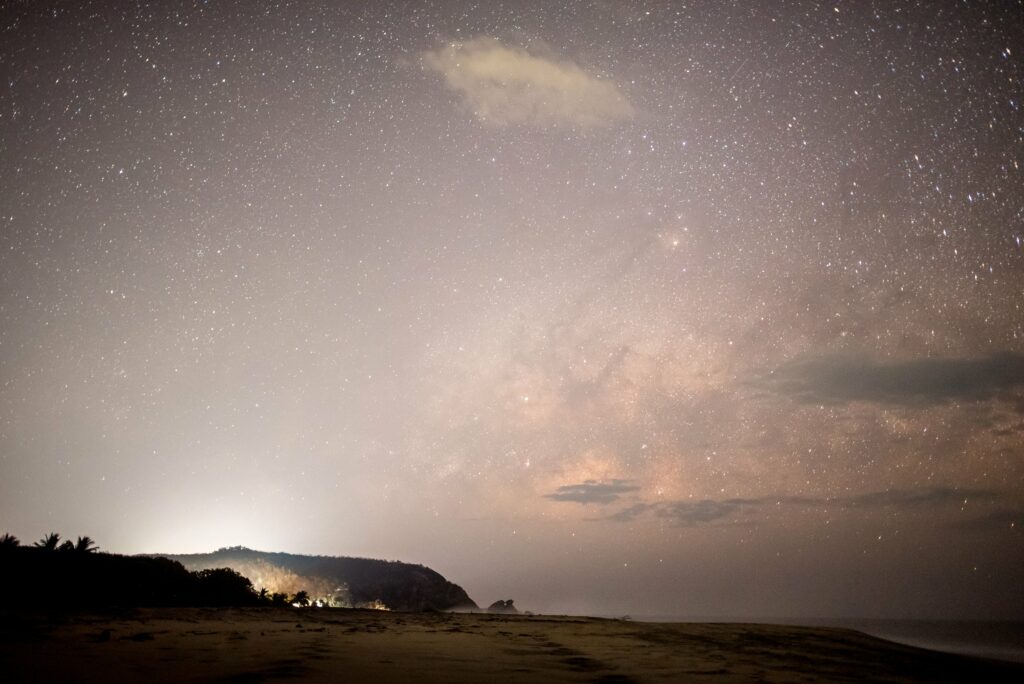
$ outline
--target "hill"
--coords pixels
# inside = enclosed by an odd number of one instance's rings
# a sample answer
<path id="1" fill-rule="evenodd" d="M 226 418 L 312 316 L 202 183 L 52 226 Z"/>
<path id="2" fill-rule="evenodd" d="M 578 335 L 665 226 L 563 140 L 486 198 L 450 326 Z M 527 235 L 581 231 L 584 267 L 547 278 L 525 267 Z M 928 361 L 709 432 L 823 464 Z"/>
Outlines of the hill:
<path id="1" fill-rule="evenodd" d="M 160 554 L 165 558 L 178 562 L 191 571 L 200 571 L 215 568 L 229 568 L 248 578 L 256 589 L 266 588 L 268 592 L 292 595 L 299 591 L 306 591 L 312 601 L 328 606 L 374 608 L 407 611 L 473 609 L 478 607 L 461 587 L 448 581 L 436 571 L 422 565 L 362 558 L 305 555 L 258 551 L 242 547 L 232 547 L 205 554 Z"/>

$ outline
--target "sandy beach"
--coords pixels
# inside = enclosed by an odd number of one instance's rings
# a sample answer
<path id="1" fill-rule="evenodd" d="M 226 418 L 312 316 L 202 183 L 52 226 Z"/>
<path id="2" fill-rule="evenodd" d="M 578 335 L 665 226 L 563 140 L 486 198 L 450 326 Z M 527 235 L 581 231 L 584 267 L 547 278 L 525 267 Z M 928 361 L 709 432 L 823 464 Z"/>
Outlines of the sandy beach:
<path id="1" fill-rule="evenodd" d="M 770 682 L 843 681 L 1024 681 L 1024 666 L 934 652 L 895 644 L 849 630 L 749 624 L 663 624 L 576 617 L 430 613 L 418 614 L 355 610 L 250 608 L 246 609 L 148 609 L 70 614 L 5 613 L 0 633 L 0 668 L 7 681 L 195 681 L 250 682 L 278 681 L 557 682 L 759 681 Z"/>

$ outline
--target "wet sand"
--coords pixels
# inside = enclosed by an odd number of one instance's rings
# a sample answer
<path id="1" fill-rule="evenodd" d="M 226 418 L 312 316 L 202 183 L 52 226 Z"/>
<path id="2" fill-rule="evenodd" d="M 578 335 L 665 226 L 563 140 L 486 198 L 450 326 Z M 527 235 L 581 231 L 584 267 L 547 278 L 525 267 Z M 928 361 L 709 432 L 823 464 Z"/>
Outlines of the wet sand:
<path id="1" fill-rule="evenodd" d="M 0 613 L 0 672 L 5 681 L 56 681 L 259 682 L 287 680 L 325 682 L 630 682 L 987 681 L 1024 682 L 1024 666 L 935 652 L 888 642 L 849 630 L 749 624 L 656 624 L 592 618 L 471 614 L 412 614 L 354 610 L 253 608 L 249 609 L 146 609 L 99 613 Z"/>

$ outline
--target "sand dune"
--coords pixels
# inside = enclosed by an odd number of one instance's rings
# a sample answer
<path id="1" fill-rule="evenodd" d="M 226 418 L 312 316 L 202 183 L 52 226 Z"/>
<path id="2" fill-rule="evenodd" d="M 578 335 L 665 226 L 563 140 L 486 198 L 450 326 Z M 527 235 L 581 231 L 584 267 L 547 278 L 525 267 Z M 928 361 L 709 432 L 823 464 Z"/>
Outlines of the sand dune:
<path id="1" fill-rule="evenodd" d="M 0 667 L 6 681 L 177 681 L 259 682 L 291 679 L 299 681 L 534 682 L 656 682 L 665 681 L 762 682 L 835 681 L 1024 681 L 1024 666 L 939 653 L 895 644 L 847 630 L 748 624 L 659 624 L 572 617 L 426 613 L 416 614 L 353 610 L 252 608 L 248 609 L 148 609 L 101 613 L 63 614 L 20 613 L 0 615 Z"/>

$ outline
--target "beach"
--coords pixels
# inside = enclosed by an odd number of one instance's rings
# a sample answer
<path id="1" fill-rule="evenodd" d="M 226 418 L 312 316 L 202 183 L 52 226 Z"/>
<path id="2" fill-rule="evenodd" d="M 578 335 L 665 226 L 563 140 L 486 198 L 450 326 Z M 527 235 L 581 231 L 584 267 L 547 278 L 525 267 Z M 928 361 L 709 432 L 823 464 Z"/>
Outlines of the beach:
<path id="1" fill-rule="evenodd" d="M 845 629 L 730 623 L 651 623 L 581 617 L 435 613 L 399 613 L 365 610 L 268 608 L 175 608 L 73 613 L 18 611 L 0 615 L 0 668 L 7 681 L 187 681 L 250 682 L 278 681 L 473 682 L 665 682 L 669 681 L 766 682 L 849 681 L 909 682 L 916 681 L 1024 681 L 1024 665 L 972 658 L 901 645 Z"/>

